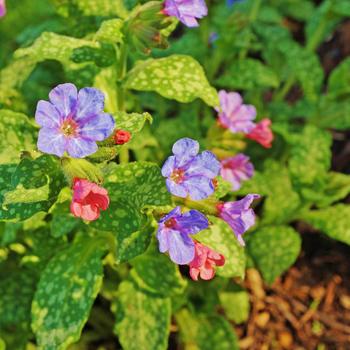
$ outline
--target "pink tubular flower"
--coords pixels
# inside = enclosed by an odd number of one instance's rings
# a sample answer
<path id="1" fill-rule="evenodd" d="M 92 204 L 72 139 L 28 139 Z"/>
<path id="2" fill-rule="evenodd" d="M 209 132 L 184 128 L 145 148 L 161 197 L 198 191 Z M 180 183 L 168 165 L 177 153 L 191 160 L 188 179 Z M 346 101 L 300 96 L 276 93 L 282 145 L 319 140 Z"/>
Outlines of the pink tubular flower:
<path id="1" fill-rule="evenodd" d="M 0 17 L 1 17 L 5 16 L 6 12 L 6 7 L 5 0 L 0 0 Z"/>
<path id="2" fill-rule="evenodd" d="M 267 118 L 265 118 L 255 125 L 254 129 L 245 136 L 248 138 L 254 140 L 259 143 L 264 147 L 267 148 L 271 148 L 274 137 L 273 133 L 270 127 L 271 125 L 271 120 Z"/>
<path id="3" fill-rule="evenodd" d="M 199 277 L 204 280 L 208 280 L 212 279 L 215 275 L 215 271 L 214 266 L 223 266 L 225 263 L 225 259 L 223 255 L 216 252 L 212 250 L 208 247 L 196 241 L 195 242 L 195 256 L 193 260 L 189 263 L 190 271 L 190 275 L 193 280 L 197 281 Z"/>
<path id="4" fill-rule="evenodd" d="M 73 185 L 73 196 L 70 208 L 72 214 L 77 217 L 81 217 L 83 219 L 88 221 L 92 221 L 98 219 L 100 215 L 100 210 L 106 210 L 108 207 L 110 202 L 107 190 L 85 179 L 75 178 Z"/>
<path id="5" fill-rule="evenodd" d="M 241 132 L 246 133 L 250 133 L 254 129 L 255 125 L 253 121 L 256 116 L 256 108 L 252 105 L 245 105 L 240 94 L 235 92 L 227 92 L 224 90 L 219 91 L 220 107 L 216 108 L 216 110 L 219 114 L 218 115 L 218 121 L 222 127 L 230 129 L 231 132 L 236 133 Z"/>
<path id="6" fill-rule="evenodd" d="M 220 174 L 224 180 L 229 181 L 232 185 L 232 190 L 235 191 L 241 187 L 241 183 L 246 180 L 252 177 L 254 172 L 254 168 L 253 164 L 249 161 L 250 159 L 249 157 L 241 153 L 240 153 L 232 157 L 226 158 L 221 161 L 221 170 Z"/>

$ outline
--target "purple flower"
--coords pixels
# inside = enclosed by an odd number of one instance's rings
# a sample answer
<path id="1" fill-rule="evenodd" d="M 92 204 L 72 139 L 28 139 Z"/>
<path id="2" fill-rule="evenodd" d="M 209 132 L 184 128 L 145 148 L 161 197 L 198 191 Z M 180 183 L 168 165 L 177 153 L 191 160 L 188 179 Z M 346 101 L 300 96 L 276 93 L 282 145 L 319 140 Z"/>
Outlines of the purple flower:
<path id="1" fill-rule="evenodd" d="M 254 106 L 250 105 L 245 105 L 240 94 L 235 92 L 227 92 L 222 89 L 219 93 L 220 104 L 220 108 L 215 108 L 218 112 L 219 123 L 225 128 L 229 129 L 234 133 L 241 132 L 246 133 L 250 133 L 254 129 L 255 125 L 253 121 L 256 116 L 256 110 Z"/>
<path id="2" fill-rule="evenodd" d="M 164 164 L 162 168 L 162 175 L 167 178 L 166 183 L 169 192 L 176 196 L 184 198 L 189 195 L 191 199 L 196 200 L 204 199 L 211 195 L 215 190 L 212 181 L 218 174 L 220 170 L 220 164 L 213 153 L 205 151 L 198 155 L 199 147 L 198 142 L 189 138 L 183 138 L 174 143 L 172 150 L 174 155 L 169 157 Z"/>
<path id="3" fill-rule="evenodd" d="M 98 148 L 96 141 L 101 141 L 107 138 L 112 132 L 114 128 L 114 120 L 112 116 L 103 112 L 104 106 L 104 95 L 100 90 L 88 87 L 82 89 L 78 92 L 74 84 L 67 83 L 56 86 L 49 94 L 50 102 L 42 100 L 38 102 L 35 118 L 36 122 L 41 126 L 37 145 L 39 150 L 46 153 L 53 154 L 61 157 L 66 150 L 70 156 L 74 158 L 82 158 L 87 156 L 96 152 Z"/>
<path id="4" fill-rule="evenodd" d="M 0 17 L 1 17 L 5 16 L 6 12 L 6 7 L 5 0 L 0 0 Z"/>
<path id="5" fill-rule="evenodd" d="M 208 14 L 208 10 L 206 4 L 204 0 L 165 0 L 164 5 L 164 12 L 166 15 L 178 17 L 177 18 L 188 27 L 196 27 L 199 25 L 196 18 L 202 18 Z"/>
<path id="6" fill-rule="evenodd" d="M 239 152 L 236 156 L 224 159 L 221 162 L 221 171 L 220 173 L 223 179 L 224 179 L 232 184 L 232 191 L 238 190 L 241 186 L 241 182 L 247 180 L 253 176 L 254 170 L 254 166 L 250 161 L 249 157 Z"/>
<path id="7" fill-rule="evenodd" d="M 260 196 L 256 194 L 249 194 L 242 199 L 238 201 L 232 202 L 221 203 L 217 205 L 218 212 L 218 216 L 228 223 L 232 229 L 238 240 L 243 247 L 245 244 L 242 235 L 251 227 L 255 224 L 255 214 L 253 210 L 250 206 L 254 200 L 260 198 Z"/>
<path id="8" fill-rule="evenodd" d="M 189 263 L 193 260 L 195 253 L 195 246 L 194 242 L 189 235 L 195 234 L 208 227 L 209 223 L 206 217 L 196 210 L 191 210 L 182 214 L 180 207 L 176 207 L 159 221 L 157 236 L 159 243 L 159 248 L 160 252 L 164 253 L 168 251 L 170 256 L 170 259 L 177 264 L 183 265 Z"/>

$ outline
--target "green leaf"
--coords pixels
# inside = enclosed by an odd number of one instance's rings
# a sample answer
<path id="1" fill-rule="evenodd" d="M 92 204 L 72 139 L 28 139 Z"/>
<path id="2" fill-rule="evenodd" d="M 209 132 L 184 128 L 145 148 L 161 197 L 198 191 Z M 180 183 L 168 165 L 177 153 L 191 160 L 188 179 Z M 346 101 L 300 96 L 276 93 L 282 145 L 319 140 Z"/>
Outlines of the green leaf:
<path id="1" fill-rule="evenodd" d="M 156 164 L 144 162 L 136 162 L 116 166 L 115 164 L 110 166 L 109 172 L 106 176 L 104 186 L 109 192 L 111 203 L 108 210 L 101 212 L 101 217 L 90 225 L 96 228 L 96 229 L 113 232 L 117 241 L 117 247 L 116 258 L 118 262 L 126 261 L 140 254 L 145 251 L 150 241 L 154 229 L 152 221 L 147 213 L 148 209 L 164 206 L 171 204 L 170 197 L 159 168 Z"/>
<path id="2" fill-rule="evenodd" d="M 170 330 L 171 306 L 170 298 L 162 298 L 153 296 L 142 291 L 136 288 L 132 282 L 126 280 L 121 283 L 118 290 L 118 298 L 115 305 L 116 324 L 114 329 L 123 348 L 130 350 L 164 350 L 168 348 L 168 338 Z"/>
<path id="3" fill-rule="evenodd" d="M 249 299 L 249 295 L 246 290 L 238 286 L 237 286 L 234 291 L 219 291 L 219 297 L 220 303 L 225 312 L 226 317 L 231 321 L 233 321 L 236 325 L 247 321 L 249 317 L 250 307 Z"/>
<path id="4" fill-rule="evenodd" d="M 144 125 L 147 121 L 151 123 L 152 123 L 152 116 L 148 113 L 147 112 L 141 113 L 133 113 L 117 112 L 119 113 L 115 114 L 116 128 L 128 131 L 132 134 L 138 133 L 139 132 L 143 129 Z"/>
<path id="5" fill-rule="evenodd" d="M 168 257 L 156 251 L 156 255 L 143 255 L 138 257 L 130 263 L 134 267 L 131 271 L 131 275 L 133 279 L 137 284 L 139 288 L 144 290 L 153 294 L 157 294 L 164 297 L 172 296 L 183 292 L 187 283 L 182 277 L 180 273 L 177 265 L 170 261 Z"/>
<path id="6" fill-rule="evenodd" d="M 210 85 L 200 64 L 190 56 L 180 55 L 173 55 L 168 57 L 159 59 L 151 59 L 138 63 L 129 73 L 125 85 L 127 88 L 141 91 L 155 91 L 164 97 L 176 100 L 183 103 L 187 103 L 192 101 L 197 98 L 201 98 L 207 104 L 214 107 L 219 105 L 218 96 L 216 90 Z"/>
<path id="7" fill-rule="evenodd" d="M 185 345 L 185 349 L 198 350 L 239 350 L 238 340 L 233 328 L 222 316 L 212 315 L 193 315 L 186 309 L 182 309 L 175 315 L 176 321 L 180 330 L 180 339 Z"/>
<path id="8" fill-rule="evenodd" d="M 350 228 L 349 224 L 350 206 L 343 204 L 338 204 L 324 209 L 316 210 L 312 210 L 308 212 L 302 214 L 300 218 L 310 224 L 317 229 L 321 231 L 330 237 L 334 239 L 345 243 L 350 245 Z"/>
<path id="9" fill-rule="evenodd" d="M 345 58 L 331 73 L 328 82 L 328 95 L 332 98 L 337 98 L 346 95 L 350 94 L 350 58 Z"/>
<path id="10" fill-rule="evenodd" d="M 256 172 L 251 180 L 244 182 L 242 187 L 238 192 L 239 194 L 244 195 L 251 193 L 257 193 L 267 197 L 264 202 L 262 220 L 262 224 L 281 224 L 289 221 L 300 206 L 300 199 L 298 194 L 294 191 L 288 170 L 277 162 L 269 160 L 264 163 L 264 172 Z"/>
<path id="11" fill-rule="evenodd" d="M 256 88 L 262 88 L 271 87 L 275 88 L 279 86 L 279 81 L 278 77 L 273 70 L 268 67 L 258 60 L 254 59 L 246 59 L 242 60 L 237 60 L 233 62 L 225 72 L 217 81 L 218 86 L 223 87 L 228 87 L 232 89 L 239 89 L 248 90 Z"/>
<path id="12" fill-rule="evenodd" d="M 84 46 L 94 48 L 99 48 L 100 46 L 98 42 L 94 42 L 87 40 L 83 39 L 79 39 L 71 37 L 48 32 L 44 32 L 30 47 L 18 49 L 14 54 L 15 58 L 24 58 L 34 60 L 38 63 L 47 60 L 56 60 L 60 62 L 64 65 L 72 67 L 74 66 L 70 60 L 73 50 Z"/>
<path id="13" fill-rule="evenodd" d="M 66 349 L 66 347 L 79 339 L 83 327 L 88 318 L 89 312 L 102 284 L 103 269 L 102 268 L 102 257 L 105 251 L 104 242 L 101 238 L 96 237 L 82 240 L 71 245 L 57 254 L 48 264 L 41 277 L 32 305 L 32 328 L 36 336 L 38 346 L 43 349 Z"/>
<path id="14" fill-rule="evenodd" d="M 112 44 L 122 43 L 123 41 L 124 35 L 122 32 L 123 23 L 125 23 L 120 19 L 113 19 L 109 20 L 103 21 L 99 29 L 96 33 L 94 37 L 95 40 Z"/>
<path id="15" fill-rule="evenodd" d="M 47 211 L 56 200 L 59 193 L 65 182 L 64 177 L 59 166 L 54 158 L 48 155 L 44 155 L 34 160 L 24 158 L 18 166 L 10 165 L 4 165 L 0 166 L 0 171 L 2 179 L 4 183 L 4 187 L 0 192 L 0 220 L 24 220 L 41 211 Z"/>
<path id="16" fill-rule="evenodd" d="M 35 128 L 24 114 L 18 113 L 8 110 L 0 110 L 0 164 L 18 162 L 20 158 L 20 153 L 23 151 L 31 151 L 36 149 Z"/>
<path id="17" fill-rule="evenodd" d="M 80 223 L 79 219 L 75 218 L 70 212 L 70 202 L 66 201 L 62 203 L 56 204 L 54 209 L 51 213 L 52 215 L 52 219 L 50 223 L 51 235 L 54 237 L 61 237 L 73 231 Z"/>
<path id="18" fill-rule="evenodd" d="M 289 268 L 296 260 L 300 252 L 301 246 L 301 240 L 299 234 L 292 228 L 288 226 L 266 226 L 260 228 L 251 235 L 250 234 L 247 247 L 250 256 L 252 257 L 256 265 L 261 272 L 265 281 L 269 284 L 272 284 L 276 278 Z"/>
<path id="19" fill-rule="evenodd" d="M 210 216 L 209 219 L 212 223 L 209 228 L 200 232 L 194 236 L 195 239 L 211 248 L 225 257 L 225 266 L 217 268 L 217 275 L 225 277 L 244 277 L 246 260 L 244 250 L 239 244 L 232 230 L 226 222 L 218 218 Z"/>
<path id="20" fill-rule="evenodd" d="M 294 182 L 302 186 L 310 186 L 321 183 L 323 181 L 330 166 L 331 158 L 331 150 L 332 138 L 329 132 L 319 129 L 316 126 L 308 125 L 304 128 L 302 133 L 297 134 L 292 136 L 292 146 L 290 150 L 289 169 Z"/>

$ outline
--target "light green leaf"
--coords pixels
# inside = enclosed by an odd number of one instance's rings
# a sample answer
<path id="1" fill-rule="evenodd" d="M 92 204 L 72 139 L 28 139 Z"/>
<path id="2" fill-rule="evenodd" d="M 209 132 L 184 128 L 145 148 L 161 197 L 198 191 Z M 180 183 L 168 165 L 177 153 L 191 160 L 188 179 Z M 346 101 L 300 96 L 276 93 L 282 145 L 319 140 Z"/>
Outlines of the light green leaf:
<path id="1" fill-rule="evenodd" d="M 115 331 L 121 344 L 124 349 L 133 350 L 165 350 L 168 346 L 168 338 L 170 329 L 171 307 L 171 303 L 169 298 L 164 298 L 156 297 L 141 291 L 130 281 L 126 280 L 121 283 L 118 290 L 118 298 L 115 305 L 114 310 L 116 317 Z"/>
<path id="2" fill-rule="evenodd" d="M 215 217 L 210 217 L 209 219 L 212 223 L 209 228 L 200 232 L 194 236 L 195 239 L 211 248 L 225 257 L 225 265 L 222 267 L 217 267 L 217 275 L 225 277 L 244 277 L 246 261 L 244 250 L 239 244 L 232 230 L 227 223 L 220 219 Z"/>
<path id="3" fill-rule="evenodd" d="M 247 89 L 247 90 L 256 88 L 267 87 L 278 87 L 279 81 L 278 77 L 273 70 L 265 65 L 260 61 L 255 59 L 251 59 L 247 59 L 234 61 L 225 72 L 217 81 L 218 86 L 223 87 L 228 87 L 232 89 Z"/>
<path id="4" fill-rule="evenodd" d="M 98 41 L 106 42 L 112 44 L 122 43 L 123 41 L 124 35 L 122 32 L 123 23 L 125 23 L 120 19 L 113 19 L 109 20 L 103 21 L 99 29 L 96 33 L 94 39 Z"/>
<path id="5" fill-rule="evenodd" d="M 214 315 L 196 315 L 192 314 L 186 309 L 181 309 L 175 316 L 180 332 L 180 338 L 187 350 L 239 350 L 237 335 L 234 332 L 233 328 L 222 316 Z"/>
<path id="6" fill-rule="evenodd" d="M 31 151 L 36 149 L 35 128 L 24 114 L 18 113 L 8 110 L 0 110 L 0 164 L 18 162 L 20 158 L 20 153 L 23 151 Z"/>
<path id="7" fill-rule="evenodd" d="M 24 58 L 34 60 L 38 63 L 39 62 L 47 60 L 56 60 L 71 68 L 78 65 L 72 63 L 70 60 L 73 50 L 85 46 L 93 48 L 99 48 L 100 46 L 98 42 L 93 42 L 88 40 L 75 38 L 48 32 L 44 32 L 30 47 L 18 49 L 14 54 L 15 58 Z"/>
<path id="8" fill-rule="evenodd" d="M 186 103 L 190 102 L 199 97 L 210 106 L 219 106 L 217 91 L 211 87 L 200 64 L 190 56 L 180 55 L 173 55 L 168 57 L 159 59 L 150 59 L 139 63 L 129 72 L 125 86 L 130 89 L 145 91 L 155 91 L 164 97 Z"/>
<path id="9" fill-rule="evenodd" d="M 302 186 L 311 186 L 322 183 L 330 166 L 331 158 L 331 150 L 332 138 L 329 132 L 319 129 L 313 125 L 309 125 L 304 128 L 302 133 L 293 135 L 292 143 L 290 151 L 289 169 L 295 183 Z"/>
<path id="10" fill-rule="evenodd" d="M 331 238 L 345 243 L 350 245 L 350 227 L 349 223 L 350 207 L 349 205 L 342 204 L 338 204 L 324 209 L 316 210 L 312 210 L 308 212 L 302 214 L 300 218 L 327 235 Z"/>
<path id="11" fill-rule="evenodd" d="M 156 251 L 156 254 L 150 255 L 148 254 L 137 257 L 135 260 L 131 261 L 132 266 L 135 268 L 131 270 L 131 276 L 139 287 L 139 288 L 151 293 L 166 297 L 182 293 L 187 285 L 186 281 L 182 278 L 177 265 L 170 261 L 168 257 Z"/>
<path id="12" fill-rule="evenodd" d="M 220 303 L 224 310 L 226 316 L 229 320 L 234 322 L 235 324 L 239 324 L 244 322 L 248 320 L 249 316 L 250 309 L 249 296 L 246 290 L 241 288 L 237 287 L 237 290 L 233 291 L 223 291 L 219 292 L 219 297 Z"/>
<path id="13" fill-rule="evenodd" d="M 269 284 L 272 284 L 276 278 L 289 268 L 296 260 L 300 252 L 301 246 L 301 240 L 299 234 L 292 228 L 288 226 L 265 226 L 260 228 L 251 235 L 250 234 L 247 247 L 249 255 L 253 258 L 256 265 L 261 272 L 265 281 Z"/>
<path id="14" fill-rule="evenodd" d="M 350 58 L 345 58 L 331 73 L 328 82 L 328 95 L 332 98 L 336 98 L 341 97 L 350 93 Z"/>
<path id="15" fill-rule="evenodd" d="M 98 293 L 102 283 L 103 270 L 102 269 L 102 257 L 105 251 L 103 240 L 96 237 L 85 239 L 71 245 L 57 254 L 48 264 L 41 277 L 32 305 L 32 328 L 36 336 L 38 346 L 43 349 L 51 349 L 62 350 L 80 338 L 81 331 L 87 319 L 94 300 Z"/>
<path id="16" fill-rule="evenodd" d="M 140 132 L 144 126 L 144 125 L 147 121 L 151 123 L 152 123 L 152 116 L 148 113 L 147 112 L 143 113 L 133 113 L 117 112 L 119 113 L 115 114 L 116 128 L 128 131 L 132 134 L 134 134 Z"/>

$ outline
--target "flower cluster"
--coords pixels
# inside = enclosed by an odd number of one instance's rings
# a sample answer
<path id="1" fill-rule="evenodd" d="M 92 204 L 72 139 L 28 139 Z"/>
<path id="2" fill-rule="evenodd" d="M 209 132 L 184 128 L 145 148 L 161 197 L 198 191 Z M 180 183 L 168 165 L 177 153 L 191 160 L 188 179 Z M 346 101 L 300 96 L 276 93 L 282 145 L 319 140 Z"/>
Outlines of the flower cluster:
<path id="1" fill-rule="evenodd" d="M 245 155 L 239 154 L 220 163 L 214 154 L 208 151 L 199 152 L 199 146 L 198 142 L 189 138 L 184 138 L 177 141 L 173 146 L 173 155 L 166 160 L 162 169 L 162 175 L 167 178 L 166 183 L 169 192 L 175 196 L 192 200 L 204 200 L 215 192 L 215 178 L 219 173 L 231 181 L 233 189 L 238 189 L 241 182 L 252 176 L 254 168 Z M 190 268 L 190 275 L 195 281 L 200 277 L 204 279 L 210 279 L 214 277 L 215 271 L 214 266 L 223 266 L 225 262 L 224 256 L 208 247 L 194 240 L 191 236 L 209 227 L 208 219 L 199 211 L 192 209 L 183 213 L 179 205 L 159 221 L 157 238 L 159 243 L 159 250 L 163 253 L 168 252 L 171 260 L 177 264 L 184 265 L 188 264 Z M 238 201 L 214 204 L 214 213 L 229 224 L 241 245 L 245 245 L 242 236 L 255 222 L 255 214 L 250 207 L 254 199 L 260 198 L 253 193 Z"/>

